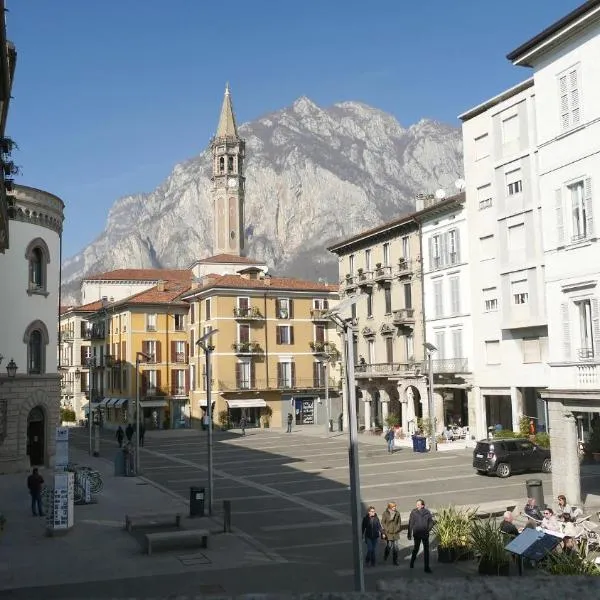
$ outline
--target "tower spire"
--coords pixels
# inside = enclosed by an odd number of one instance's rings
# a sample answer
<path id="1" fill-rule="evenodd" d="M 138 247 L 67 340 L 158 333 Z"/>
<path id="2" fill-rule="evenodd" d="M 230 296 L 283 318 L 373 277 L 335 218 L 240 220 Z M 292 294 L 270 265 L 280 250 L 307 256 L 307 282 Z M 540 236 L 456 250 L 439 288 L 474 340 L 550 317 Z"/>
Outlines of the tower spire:
<path id="1" fill-rule="evenodd" d="M 238 138 L 238 133 L 232 103 L 229 83 L 226 84 L 225 92 L 218 125 L 216 134 L 216 138 Z"/>

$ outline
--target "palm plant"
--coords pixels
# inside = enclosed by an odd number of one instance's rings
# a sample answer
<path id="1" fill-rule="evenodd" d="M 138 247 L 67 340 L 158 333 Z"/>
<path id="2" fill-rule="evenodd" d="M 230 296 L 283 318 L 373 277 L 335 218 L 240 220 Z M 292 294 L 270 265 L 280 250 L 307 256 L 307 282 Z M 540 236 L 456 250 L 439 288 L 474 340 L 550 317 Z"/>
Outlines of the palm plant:
<path id="1" fill-rule="evenodd" d="M 479 574 L 497 575 L 508 574 L 509 558 L 505 548 L 507 541 L 501 531 L 496 519 L 473 521 L 471 529 L 471 545 L 476 554 L 479 555 Z"/>
<path id="2" fill-rule="evenodd" d="M 477 512 L 477 508 L 460 509 L 451 505 L 437 511 L 433 530 L 438 542 L 438 560 L 441 562 L 452 562 L 461 558 L 470 553 L 471 539 L 471 531 Z"/>
<path id="3" fill-rule="evenodd" d="M 600 568 L 592 561 L 587 559 L 587 552 L 585 540 L 578 544 L 577 552 L 569 554 L 565 552 L 558 553 L 554 552 L 548 554 L 545 570 L 552 575 L 569 575 L 592 576 L 600 576 Z"/>

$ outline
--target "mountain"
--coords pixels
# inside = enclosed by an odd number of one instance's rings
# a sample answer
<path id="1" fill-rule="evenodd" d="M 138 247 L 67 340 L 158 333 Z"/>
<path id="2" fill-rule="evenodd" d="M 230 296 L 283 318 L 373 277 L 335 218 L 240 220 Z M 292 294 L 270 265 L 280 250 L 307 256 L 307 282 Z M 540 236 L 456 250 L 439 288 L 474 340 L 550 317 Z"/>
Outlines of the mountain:
<path id="1" fill-rule="evenodd" d="M 273 272 L 312 279 L 338 280 L 337 260 L 326 251 L 326 244 L 414 209 L 415 194 L 449 186 L 462 174 L 462 143 L 459 130 L 446 124 L 424 119 L 404 129 L 392 115 L 358 102 L 343 102 L 323 109 L 306 97 L 300 97 L 293 105 L 241 126 L 240 135 L 246 139 L 246 226 L 248 234 L 247 249 L 249 255 L 266 261 Z M 79 282 L 84 275 L 125 267 L 185 267 L 195 260 L 212 254 L 211 154 L 208 147 L 201 155 L 175 166 L 169 177 L 152 193 L 126 196 L 116 201 L 109 212 L 104 232 L 84 250 L 63 263 L 63 303 L 78 300 Z"/>

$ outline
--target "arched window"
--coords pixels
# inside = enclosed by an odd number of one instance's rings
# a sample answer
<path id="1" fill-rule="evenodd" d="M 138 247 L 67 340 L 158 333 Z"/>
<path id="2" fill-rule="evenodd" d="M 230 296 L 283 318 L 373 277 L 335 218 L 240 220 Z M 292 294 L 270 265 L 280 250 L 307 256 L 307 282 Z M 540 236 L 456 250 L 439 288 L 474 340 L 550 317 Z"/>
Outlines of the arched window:
<path id="1" fill-rule="evenodd" d="M 36 320 L 29 325 L 25 332 L 23 340 L 27 347 L 27 373 L 35 375 L 38 374 L 44 374 L 46 371 L 46 348 L 49 342 L 48 330 L 45 324 L 41 320 Z"/>
<path id="2" fill-rule="evenodd" d="M 224 157 L 220 157 L 219 160 L 219 173 L 224 173 L 225 169 L 225 161 Z"/>
<path id="3" fill-rule="evenodd" d="M 25 256 L 28 261 L 29 268 L 28 283 L 28 294 L 40 294 L 46 296 L 48 295 L 47 286 L 47 266 L 50 262 L 50 253 L 46 242 L 41 238 L 36 238 L 30 242 L 26 249 Z"/>

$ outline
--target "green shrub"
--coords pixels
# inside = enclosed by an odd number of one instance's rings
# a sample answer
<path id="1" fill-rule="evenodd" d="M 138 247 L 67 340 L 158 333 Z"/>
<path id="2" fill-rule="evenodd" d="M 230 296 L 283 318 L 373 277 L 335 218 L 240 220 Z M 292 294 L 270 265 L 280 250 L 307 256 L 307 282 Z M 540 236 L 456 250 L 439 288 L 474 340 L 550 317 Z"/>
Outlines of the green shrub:
<path id="1" fill-rule="evenodd" d="M 439 547 L 446 548 L 466 548 L 470 545 L 471 539 L 471 529 L 477 513 L 477 508 L 468 509 L 461 509 L 451 505 L 436 511 L 435 524 L 433 530 L 434 535 L 437 537 Z"/>
<path id="2" fill-rule="evenodd" d="M 539 446 L 543 448 L 550 448 L 550 438 L 549 434 L 545 433 L 538 433 L 535 437 L 535 443 Z"/>
<path id="3" fill-rule="evenodd" d="M 60 414 L 61 422 L 75 422 L 76 420 L 76 415 L 74 410 L 65 408 L 61 408 L 60 410 Z"/>
<path id="4" fill-rule="evenodd" d="M 385 422 L 388 427 L 391 428 L 397 427 L 400 423 L 400 420 L 398 416 L 394 414 L 389 414 L 386 418 Z"/>
<path id="5" fill-rule="evenodd" d="M 520 433 L 516 433 L 513 431 L 508 429 L 504 429 L 499 431 L 494 431 L 493 436 L 494 438 L 499 439 L 507 439 L 521 437 Z"/>

